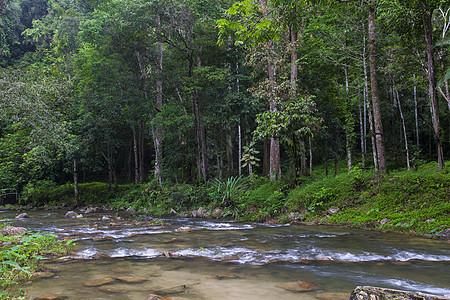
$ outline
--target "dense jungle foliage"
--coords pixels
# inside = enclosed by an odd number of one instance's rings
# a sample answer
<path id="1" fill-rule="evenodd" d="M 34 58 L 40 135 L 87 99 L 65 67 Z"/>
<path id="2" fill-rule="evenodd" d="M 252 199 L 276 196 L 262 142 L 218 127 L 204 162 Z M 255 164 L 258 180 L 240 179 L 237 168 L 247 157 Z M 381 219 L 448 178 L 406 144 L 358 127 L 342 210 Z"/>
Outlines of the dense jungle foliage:
<path id="1" fill-rule="evenodd" d="M 450 4 L 444 0 L 288 1 L 160 0 L 1 0 L 0 5 L 0 199 L 2 203 L 87 205 L 100 202 L 158 213 L 202 207 L 223 207 L 228 216 L 252 220 L 287 219 L 289 214 L 319 215 L 334 205 L 342 210 L 328 219 L 332 222 L 351 224 L 376 222 L 372 226 L 411 228 L 424 232 L 436 232 L 448 225 L 449 173 L 445 163 L 450 154 L 449 40 Z M 380 216 L 386 216 L 391 222 L 379 225 Z"/>

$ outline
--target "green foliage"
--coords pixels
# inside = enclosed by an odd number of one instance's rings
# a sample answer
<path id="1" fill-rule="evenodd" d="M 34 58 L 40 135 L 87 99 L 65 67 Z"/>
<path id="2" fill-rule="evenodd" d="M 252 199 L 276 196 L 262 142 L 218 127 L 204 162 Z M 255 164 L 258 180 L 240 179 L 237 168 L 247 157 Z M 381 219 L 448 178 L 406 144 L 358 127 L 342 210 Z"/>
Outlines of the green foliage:
<path id="1" fill-rule="evenodd" d="M 76 245 L 71 241 L 61 241 L 57 240 L 57 236 L 52 234 L 44 234 L 35 233 L 22 236 L 0 236 L 0 242 L 9 242 L 7 246 L 3 245 L 0 251 L 0 259 L 2 262 L 0 265 L 0 299 L 8 299 L 16 295 L 15 288 L 30 277 L 34 272 L 38 270 L 40 266 L 40 262 L 44 255 L 65 255 L 73 251 Z"/>
<path id="2" fill-rule="evenodd" d="M 234 206 L 239 198 L 240 195 L 244 192 L 246 188 L 246 184 L 244 181 L 242 176 L 236 177 L 233 176 L 222 182 L 217 179 L 214 179 L 211 185 L 211 189 L 210 196 L 217 201 L 219 205 L 228 206 Z"/>

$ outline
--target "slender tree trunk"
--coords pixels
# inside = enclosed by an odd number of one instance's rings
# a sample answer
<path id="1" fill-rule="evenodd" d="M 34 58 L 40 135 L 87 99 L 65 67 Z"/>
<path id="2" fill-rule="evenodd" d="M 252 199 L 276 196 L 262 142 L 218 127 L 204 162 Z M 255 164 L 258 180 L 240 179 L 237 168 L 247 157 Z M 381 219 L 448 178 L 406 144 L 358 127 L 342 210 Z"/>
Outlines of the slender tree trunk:
<path id="1" fill-rule="evenodd" d="M 163 46 L 160 40 L 157 43 L 157 65 L 156 88 L 156 106 L 157 113 L 161 112 L 162 108 L 163 96 L 163 91 L 162 87 L 163 83 L 162 81 L 163 63 Z M 162 129 L 159 124 L 155 129 L 156 136 L 154 137 L 155 151 L 155 178 L 161 186 L 162 182 L 161 174 L 162 172 L 162 160 L 163 156 L 162 149 Z M 157 31 L 160 36 L 161 32 L 160 16 L 156 15 Z"/>
<path id="2" fill-rule="evenodd" d="M 226 135 L 226 145 L 227 165 L 227 173 L 228 177 L 231 177 L 232 176 L 234 171 L 233 156 L 233 150 L 231 130 L 230 126 L 227 130 Z"/>
<path id="3" fill-rule="evenodd" d="M 351 144 L 350 137 L 351 131 L 350 124 L 347 124 L 351 121 L 346 121 L 347 123 L 345 127 L 346 143 L 347 160 L 348 170 L 349 173 L 352 169 L 352 161 Z M 349 100 L 349 80 L 348 67 L 346 64 L 344 68 L 345 77 L 345 81 L 346 93 L 345 97 L 346 97 L 347 106 L 349 106 L 348 102 Z M 351 114 L 348 111 L 347 114 Z M 345 118 L 348 119 L 350 118 Z"/>
<path id="4" fill-rule="evenodd" d="M 269 175 L 270 155 L 270 143 L 268 139 L 264 139 L 263 144 L 263 176 L 267 176 Z"/>
<path id="5" fill-rule="evenodd" d="M 138 185 L 139 183 L 139 170 L 138 155 L 137 138 L 135 126 L 132 126 L 133 142 L 134 161 L 134 179 L 135 185 Z"/>
<path id="6" fill-rule="evenodd" d="M 274 137 L 270 137 L 270 149 L 269 172 L 269 176 L 271 181 L 281 178 L 280 159 L 280 149 L 279 140 Z M 275 71 L 274 67 L 271 63 L 268 68 L 270 87 L 271 85 L 271 96 L 269 102 L 269 107 L 270 111 L 277 111 L 275 96 L 275 89 L 274 85 L 275 77 Z M 270 43 L 269 47 L 272 47 L 272 43 Z"/>
<path id="7" fill-rule="evenodd" d="M 374 126 L 372 114 L 372 110 L 370 105 L 370 101 L 367 101 L 366 104 L 367 108 L 366 110 L 368 115 L 369 129 L 370 134 L 371 138 L 372 149 L 374 165 L 374 168 L 377 180 L 378 180 L 379 176 L 379 172 L 377 154 L 376 144 L 374 130 Z M 368 86 L 368 82 L 367 67 L 365 54 L 366 46 L 365 42 L 365 38 L 364 37 L 363 59 L 364 76 L 365 86 L 365 90 L 368 100 L 368 94 L 369 90 Z"/>
<path id="8" fill-rule="evenodd" d="M 428 13 L 425 9 L 421 0 L 419 0 L 419 4 L 422 14 L 427 53 L 428 65 L 428 73 L 429 89 L 430 103 L 432 114 L 432 118 L 434 134 L 435 141 L 437 149 L 438 164 L 438 168 L 442 170 L 444 166 L 444 161 L 443 152 L 440 139 L 439 124 L 439 117 L 437 101 L 436 95 L 435 70 L 433 56 L 432 26 L 432 17 L 433 9 Z"/>
<path id="9" fill-rule="evenodd" d="M 405 139 L 405 147 L 406 157 L 407 169 L 409 172 L 410 168 L 410 157 L 409 152 L 407 135 L 405 121 L 402 110 L 401 106 L 401 102 L 399 96 L 398 90 L 395 90 L 397 100 L 398 108 L 399 110 L 402 123 L 404 139 Z"/>
<path id="10" fill-rule="evenodd" d="M 139 183 L 141 183 L 144 181 L 145 167 L 144 162 L 145 164 L 145 123 L 146 122 L 142 121 L 139 128 L 139 152 L 138 150 L 139 158 Z"/>
<path id="11" fill-rule="evenodd" d="M 415 121 L 416 137 L 416 141 L 417 147 L 420 147 L 419 136 L 418 116 L 418 109 L 417 94 L 417 90 L 416 75 L 415 74 L 413 75 L 414 79 L 414 95 L 415 113 Z"/>
<path id="12" fill-rule="evenodd" d="M 74 190 L 75 206 L 78 206 L 79 204 L 79 195 L 78 178 L 77 161 L 74 157 L 73 162 L 73 176 L 74 186 Z"/>
<path id="13" fill-rule="evenodd" d="M 359 114 L 360 130 L 361 154 L 362 164 L 362 168 L 365 168 L 365 141 L 364 128 L 364 124 L 361 101 L 360 97 L 358 97 L 358 104 Z"/>
<path id="14" fill-rule="evenodd" d="M 378 90 L 376 70 L 375 38 L 375 0 L 372 0 L 370 4 L 369 11 L 369 50 L 370 72 L 371 83 L 372 101 L 374 117 L 373 122 L 374 120 L 375 138 L 379 172 L 384 175 L 387 171 L 385 152 L 383 137 L 383 130 L 382 125 L 380 108 L 378 96 Z"/>
<path id="15" fill-rule="evenodd" d="M 308 136 L 309 142 L 309 175 L 312 176 L 313 166 L 313 159 L 312 144 L 312 140 L 311 135 Z"/>
<path id="16" fill-rule="evenodd" d="M 239 117 L 238 128 L 238 173 L 240 177 L 242 174 L 242 169 L 241 165 L 242 165 L 241 161 L 242 157 L 242 142 L 241 125 L 240 119 Z"/>

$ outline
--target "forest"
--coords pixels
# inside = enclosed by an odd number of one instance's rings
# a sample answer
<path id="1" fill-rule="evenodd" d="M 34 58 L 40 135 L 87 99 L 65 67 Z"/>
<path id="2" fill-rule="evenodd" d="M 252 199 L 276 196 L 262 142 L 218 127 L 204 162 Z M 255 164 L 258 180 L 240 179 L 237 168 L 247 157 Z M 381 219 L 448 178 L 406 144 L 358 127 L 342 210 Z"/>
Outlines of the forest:
<path id="1" fill-rule="evenodd" d="M 443 170 L 450 154 L 450 130 L 449 51 L 450 3 L 445 0 L 369 0 L 325 1 L 247 0 L 238 2 L 223 0 L 1 0 L 0 9 L 0 190 L 12 189 L 23 194 L 37 188 L 73 184 L 76 202 L 80 183 L 105 182 L 113 192 L 122 184 L 147 184 L 158 187 L 178 185 L 204 186 L 236 181 L 244 177 L 265 177 L 273 181 L 289 179 L 294 187 L 314 176 L 314 171 L 320 169 L 325 176 L 354 170 L 372 172 L 376 178 L 387 176 L 393 170 L 415 170 L 422 164 L 435 161 L 437 170 Z"/>

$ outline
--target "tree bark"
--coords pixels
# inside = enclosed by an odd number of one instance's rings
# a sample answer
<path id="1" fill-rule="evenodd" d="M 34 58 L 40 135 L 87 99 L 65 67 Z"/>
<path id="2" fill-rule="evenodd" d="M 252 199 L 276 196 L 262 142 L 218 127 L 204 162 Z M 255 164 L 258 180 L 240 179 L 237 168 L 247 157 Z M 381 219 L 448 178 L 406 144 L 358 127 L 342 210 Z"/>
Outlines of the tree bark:
<path id="1" fill-rule="evenodd" d="M 227 166 L 227 176 L 230 177 L 232 176 L 234 171 L 233 156 L 233 149 L 232 140 L 231 129 L 230 126 L 227 130 L 226 135 L 226 146 Z"/>
<path id="2" fill-rule="evenodd" d="M 436 93 L 435 70 L 433 56 L 432 26 L 432 19 L 433 9 L 430 10 L 430 12 L 425 11 L 425 9 L 421 0 L 419 0 L 419 5 L 421 10 L 423 23 L 427 54 L 428 66 L 428 74 L 429 89 L 430 103 L 432 115 L 433 129 L 434 137 L 437 149 L 438 167 L 441 171 L 444 166 L 444 161 L 443 152 L 440 139 L 438 106 L 437 103 Z"/>
<path id="3" fill-rule="evenodd" d="M 368 115 L 369 129 L 370 134 L 371 138 L 374 167 L 375 172 L 377 180 L 378 180 L 379 176 L 377 153 L 375 137 L 374 130 L 374 126 L 372 114 L 372 110 L 370 105 L 370 101 L 367 101 L 366 104 L 367 108 L 366 110 Z M 366 46 L 365 42 L 365 38 L 364 37 L 363 58 L 364 79 L 365 83 L 365 91 L 368 99 L 369 88 L 368 87 L 368 82 L 367 67 L 365 54 Z"/>
<path id="4" fill-rule="evenodd" d="M 399 110 L 402 123 L 404 139 L 405 139 L 405 147 L 406 155 L 407 169 L 409 172 L 410 168 L 410 159 L 409 152 L 407 135 L 405 121 L 402 110 L 401 106 L 401 102 L 399 96 L 398 90 L 395 90 L 397 100 L 398 108 Z"/>
<path id="5" fill-rule="evenodd" d="M 358 96 L 359 119 L 360 126 L 360 130 L 361 154 L 362 164 L 362 168 L 365 168 L 365 143 L 364 124 L 362 109 L 361 100 Z"/>
<path id="6" fill-rule="evenodd" d="M 74 186 L 74 190 L 75 206 L 78 206 L 79 204 L 79 195 L 78 178 L 77 161 L 74 157 L 73 162 L 73 174 Z"/>
<path id="7" fill-rule="evenodd" d="M 415 114 L 415 121 L 416 137 L 416 141 L 417 147 L 420 147 L 419 136 L 418 116 L 418 111 L 417 92 L 417 87 L 416 76 L 415 74 L 413 75 L 414 79 L 414 96 Z"/>
<path id="8" fill-rule="evenodd" d="M 278 179 L 281 177 L 280 160 L 280 151 L 279 140 L 274 137 L 270 137 L 270 149 L 269 172 L 269 178 L 273 181 Z M 271 96 L 269 102 L 269 111 L 277 111 L 275 95 L 275 89 L 274 85 L 275 77 L 275 70 L 273 65 L 269 63 L 268 70 L 269 79 L 271 90 Z M 272 47 L 272 43 L 270 43 L 269 47 Z"/>
<path id="9" fill-rule="evenodd" d="M 162 82 L 163 62 L 163 49 L 162 42 L 159 40 L 157 43 L 157 66 L 156 89 L 156 108 L 157 112 L 161 112 L 162 108 L 163 96 Z M 158 125 L 155 129 L 156 136 L 154 137 L 155 141 L 155 153 L 156 151 L 155 160 L 155 178 L 161 186 L 162 182 L 162 154 L 162 128 Z M 156 19 L 157 27 L 157 31 L 160 36 L 161 32 L 160 15 L 157 15 Z"/>
<path id="10" fill-rule="evenodd" d="M 369 14 L 369 50 L 370 72 L 371 87 L 372 97 L 372 102 L 374 117 L 373 122 L 374 120 L 375 138 L 379 172 L 384 175 L 387 171 L 385 151 L 383 137 L 383 129 L 382 125 L 380 108 L 378 95 L 378 91 L 376 69 L 375 39 L 375 0 L 370 1 Z"/>
<path id="11" fill-rule="evenodd" d="M 134 161 L 134 181 L 135 185 L 138 185 L 139 183 L 139 170 L 138 155 L 137 138 L 135 126 L 132 126 L 133 142 Z"/>

